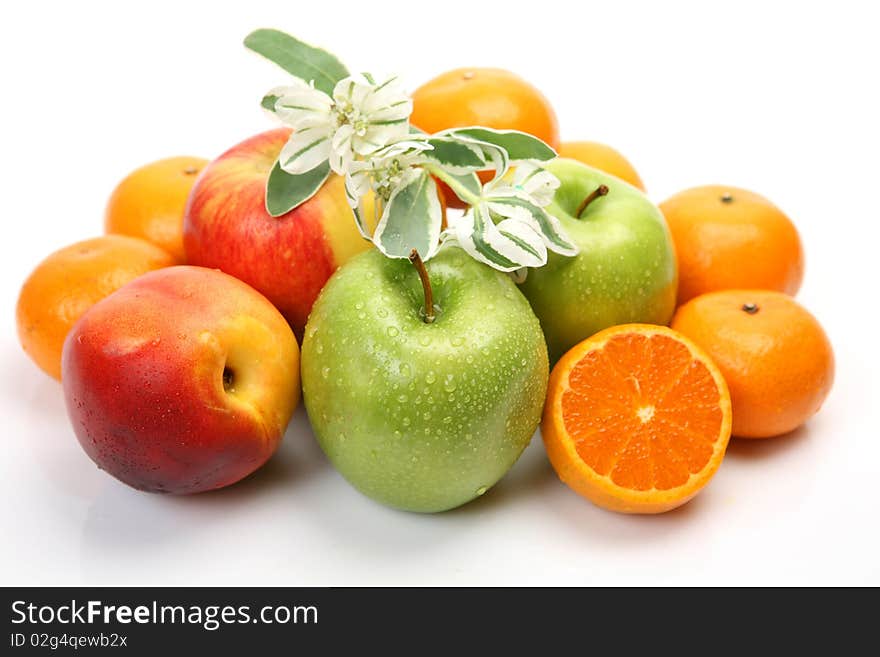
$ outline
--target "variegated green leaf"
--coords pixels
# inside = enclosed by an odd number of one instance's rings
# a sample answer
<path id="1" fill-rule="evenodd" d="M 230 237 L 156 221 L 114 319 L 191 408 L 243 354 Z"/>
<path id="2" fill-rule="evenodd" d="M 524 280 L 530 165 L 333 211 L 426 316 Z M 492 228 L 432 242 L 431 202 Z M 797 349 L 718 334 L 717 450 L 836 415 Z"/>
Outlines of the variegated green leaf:
<path id="1" fill-rule="evenodd" d="M 517 217 L 530 224 L 535 231 L 542 237 L 545 244 L 551 250 L 564 256 L 575 256 L 579 251 L 577 245 L 573 243 L 566 233 L 558 219 L 542 208 L 527 200 L 514 196 L 497 196 L 486 199 L 490 209 L 506 217 Z"/>
<path id="2" fill-rule="evenodd" d="M 349 76 L 348 70 L 336 57 L 328 52 L 305 43 L 283 32 L 272 29 L 258 29 L 249 34 L 243 42 L 246 47 L 273 62 L 292 75 L 307 82 L 314 82 L 314 87 L 331 96 L 337 82 Z"/>
<path id="3" fill-rule="evenodd" d="M 543 240 L 530 226 L 514 219 L 501 221 L 496 227 L 490 216 L 488 207 L 483 203 L 472 209 L 456 222 L 454 229 L 456 240 L 464 250 L 476 259 L 498 270 L 509 272 L 525 267 L 539 267 L 546 264 L 547 252 Z"/>
<path id="4" fill-rule="evenodd" d="M 330 172 L 329 164 L 326 162 L 305 173 L 297 175 L 290 174 L 281 169 L 277 161 L 273 167 L 267 180 L 265 204 L 267 212 L 274 217 L 278 217 L 288 212 L 313 196 L 321 187 L 328 177 Z"/>
<path id="5" fill-rule="evenodd" d="M 500 179 L 507 171 L 509 167 L 509 159 L 507 151 L 503 148 L 490 142 L 484 141 L 465 134 L 460 134 L 456 128 L 438 133 L 434 138 L 441 138 L 454 140 L 478 149 L 481 153 L 482 157 L 486 162 L 486 169 L 495 168 L 495 179 Z"/>
<path id="6" fill-rule="evenodd" d="M 471 204 L 471 197 L 479 197 L 481 193 L 482 189 L 481 183 L 478 176 L 473 172 L 457 175 L 444 172 L 444 177 L 448 177 L 452 181 L 445 181 L 450 188 L 463 203 Z"/>
<path id="7" fill-rule="evenodd" d="M 482 155 L 481 149 L 462 141 L 446 138 L 431 138 L 426 140 L 432 148 L 421 153 L 423 157 L 440 165 L 445 171 L 459 175 L 486 168 L 486 161 Z"/>
<path id="8" fill-rule="evenodd" d="M 541 140 L 534 136 L 520 131 L 510 130 L 498 130 L 482 127 L 465 127 L 447 131 L 456 136 L 463 136 L 494 145 L 505 150 L 509 159 L 513 161 L 522 160 L 531 160 L 546 161 L 554 158 L 558 155 L 553 149 Z"/>
<path id="9" fill-rule="evenodd" d="M 400 184 L 392 194 L 387 203 L 372 238 L 377 248 L 388 257 L 397 258 L 408 258 L 413 248 L 418 251 L 423 260 L 427 260 L 435 254 L 438 244 L 442 220 L 442 212 L 438 197 L 436 184 L 427 171 L 409 168 Z"/>

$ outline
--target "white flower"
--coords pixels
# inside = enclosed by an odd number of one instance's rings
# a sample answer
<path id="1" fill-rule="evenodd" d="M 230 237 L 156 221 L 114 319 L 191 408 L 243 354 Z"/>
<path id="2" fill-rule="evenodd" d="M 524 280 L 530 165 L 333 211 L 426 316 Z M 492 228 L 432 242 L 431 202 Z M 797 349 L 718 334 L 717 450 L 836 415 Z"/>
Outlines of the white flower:
<path id="1" fill-rule="evenodd" d="M 294 131 L 281 153 L 279 161 L 281 168 L 292 174 L 300 174 L 309 171 L 329 159 L 331 168 L 340 175 L 345 173 L 357 156 L 368 156 L 390 143 L 404 138 L 408 133 L 408 118 L 412 111 L 412 101 L 400 87 L 396 78 L 391 78 L 379 85 L 367 76 L 351 76 L 338 82 L 331 97 L 310 85 L 301 84 L 272 90 L 270 94 L 277 97 L 274 106 L 275 114 Z"/>
<path id="2" fill-rule="evenodd" d="M 403 182 L 406 172 L 414 166 L 424 162 L 423 152 L 433 147 L 425 141 L 420 140 L 413 135 L 409 135 L 404 139 L 392 143 L 375 151 L 364 160 L 353 160 L 348 166 L 345 180 L 348 199 L 351 206 L 356 207 L 359 199 L 372 189 L 382 200 L 388 201 L 393 191 Z"/>

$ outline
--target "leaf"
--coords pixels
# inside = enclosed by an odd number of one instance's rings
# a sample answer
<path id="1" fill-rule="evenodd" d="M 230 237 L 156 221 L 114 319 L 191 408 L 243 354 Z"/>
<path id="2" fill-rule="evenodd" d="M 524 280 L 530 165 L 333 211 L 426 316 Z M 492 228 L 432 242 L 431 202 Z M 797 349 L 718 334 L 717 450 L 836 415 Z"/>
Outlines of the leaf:
<path id="1" fill-rule="evenodd" d="M 409 169 L 402 182 L 391 195 L 373 235 L 372 240 L 378 249 L 388 257 L 397 258 L 408 258 L 413 248 L 418 251 L 423 260 L 427 260 L 435 254 L 438 247 L 442 220 L 442 212 L 438 197 L 438 190 L 432 177 L 425 170 Z"/>
<path id="2" fill-rule="evenodd" d="M 453 174 L 448 174 L 450 178 L 454 179 L 458 183 L 467 191 L 476 196 L 480 196 L 482 189 L 482 185 L 480 180 L 476 173 L 472 172 L 459 175 Z M 453 186 L 449 186 L 463 202 L 470 204 L 470 201 L 466 198 L 462 198 Z"/>
<path id="3" fill-rule="evenodd" d="M 540 267 L 547 263 L 547 251 L 542 239 L 530 226 L 514 219 L 504 220 L 496 226 L 489 215 L 489 208 L 484 204 L 475 207 L 455 224 L 455 233 L 458 243 L 466 252 L 479 261 L 501 271 L 509 272 L 525 267 Z"/>
<path id="4" fill-rule="evenodd" d="M 480 149 L 483 159 L 491 162 L 491 166 L 485 166 L 486 169 L 495 168 L 495 178 L 500 178 L 507 172 L 509 165 L 509 159 L 506 149 L 486 141 L 482 141 L 476 138 L 461 134 L 454 130 L 449 130 L 436 134 L 434 138 L 440 137 L 454 140 L 463 143 L 472 147 Z"/>
<path id="5" fill-rule="evenodd" d="M 269 111 L 274 113 L 275 109 L 275 105 L 280 96 L 276 94 L 270 93 L 264 96 L 261 101 L 261 106 L 265 109 Z"/>
<path id="6" fill-rule="evenodd" d="M 326 161 L 313 169 L 302 174 L 295 175 L 284 172 L 277 160 L 267 180 L 265 205 L 268 212 L 271 216 L 276 217 L 283 215 L 312 197 L 318 191 L 329 176 L 330 168 Z"/>
<path id="7" fill-rule="evenodd" d="M 530 224 L 541 237 L 548 248 L 557 253 L 567 256 L 576 256 L 580 249 L 571 240 L 563 228 L 558 219 L 542 208 L 524 199 L 514 196 L 498 196 L 485 199 L 492 209 L 509 218 L 515 214 Z M 496 205 L 503 205 L 520 212 L 502 211 Z"/>
<path id="8" fill-rule="evenodd" d="M 454 179 L 464 187 L 468 191 L 477 196 L 481 195 L 482 189 L 482 185 L 480 180 L 476 173 L 469 173 L 460 175 L 450 174 L 450 177 Z M 466 198 L 461 200 L 466 202 Z"/>
<path id="9" fill-rule="evenodd" d="M 482 169 L 486 167 L 486 160 L 482 155 L 480 149 L 468 143 L 446 138 L 431 138 L 426 140 L 433 149 L 423 151 L 422 156 L 442 166 L 445 171 L 457 174 L 463 174 Z"/>
<path id="10" fill-rule="evenodd" d="M 506 151 L 510 160 L 533 160 L 546 161 L 554 158 L 558 155 L 551 147 L 538 138 L 524 132 L 512 130 L 497 130 L 481 127 L 469 127 L 450 130 L 440 134 L 450 133 L 456 136 L 464 136 L 502 148 Z"/>
<path id="11" fill-rule="evenodd" d="M 273 62 L 292 75 L 307 82 L 314 82 L 314 87 L 331 96 L 337 82 L 349 76 L 348 70 L 335 56 L 323 50 L 307 44 L 281 31 L 272 29 L 258 29 L 249 34 L 243 42 L 246 47 Z"/>

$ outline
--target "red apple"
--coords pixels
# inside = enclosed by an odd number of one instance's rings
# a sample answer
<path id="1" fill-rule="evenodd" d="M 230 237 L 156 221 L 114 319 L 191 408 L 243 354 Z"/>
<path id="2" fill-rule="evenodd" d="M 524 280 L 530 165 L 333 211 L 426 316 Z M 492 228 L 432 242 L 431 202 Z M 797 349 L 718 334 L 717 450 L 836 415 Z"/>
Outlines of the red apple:
<path id="1" fill-rule="evenodd" d="M 91 307 L 74 326 L 65 341 L 62 359 L 62 379 L 68 413 L 81 446 L 99 467 L 134 488 L 153 492 L 194 493 L 231 485 L 259 468 L 276 451 L 299 398 L 299 349 L 289 325 L 268 300 L 246 284 L 222 272 L 193 266 L 175 266 L 141 276 Z"/>
<path id="2" fill-rule="evenodd" d="M 312 198 L 293 210 L 279 217 L 271 217 L 265 207 L 265 188 L 268 175 L 290 133 L 288 129 L 275 129 L 255 136 L 235 146 L 208 165 L 200 176 L 191 193 L 185 214 L 184 237 L 187 261 L 191 264 L 218 268 L 248 283 L 266 296 L 282 313 L 300 338 L 312 305 L 329 277 L 344 262 L 371 245 L 359 234 L 346 199 L 343 179 L 333 174 Z"/>

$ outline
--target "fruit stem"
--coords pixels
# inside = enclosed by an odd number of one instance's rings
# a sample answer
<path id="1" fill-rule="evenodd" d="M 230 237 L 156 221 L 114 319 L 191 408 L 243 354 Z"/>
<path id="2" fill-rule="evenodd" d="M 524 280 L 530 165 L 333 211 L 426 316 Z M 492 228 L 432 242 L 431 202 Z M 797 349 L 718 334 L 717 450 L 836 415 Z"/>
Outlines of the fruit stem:
<path id="1" fill-rule="evenodd" d="M 435 321 L 434 307 L 432 290 L 427 270 L 424 263 L 416 249 L 412 249 L 409 259 L 416 269 L 420 278 L 423 287 L 425 303 L 424 322 L 429 324 Z"/>
<path id="2" fill-rule="evenodd" d="M 600 197 L 607 195 L 610 189 L 606 185 L 602 184 L 586 197 L 581 203 L 575 215 L 579 218 L 588 206 L 595 200 Z"/>

